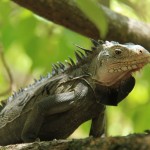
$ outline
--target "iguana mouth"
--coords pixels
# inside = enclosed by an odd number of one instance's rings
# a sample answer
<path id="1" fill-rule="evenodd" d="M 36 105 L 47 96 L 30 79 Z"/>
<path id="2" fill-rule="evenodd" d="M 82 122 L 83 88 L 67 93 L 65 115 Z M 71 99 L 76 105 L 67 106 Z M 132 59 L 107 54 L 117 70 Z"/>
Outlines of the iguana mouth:
<path id="1" fill-rule="evenodd" d="M 138 71 L 142 69 L 144 66 L 150 62 L 150 56 L 146 56 L 148 57 L 144 57 L 139 59 L 137 57 L 137 59 L 132 61 L 118 62 L 111 64 L 108 68 L 108 74 L 104 77 L 102 82 L 99 83 L 105 86 L 113 86 L 118 85 L 121 81 L 125 80 L 130 77 L 133 73 Z"/>
<path id="2" fill-rule="evenodd" d="M 113 64 L 109 66 L 108 72 L 110 73 L 119 72 L 124 72 L 129 71 L 130 73 L 138 71 L 144 67 L 144 66 L 150 62 L 150 57 L 143 57 L 145 58 L 134 60 L 135 61 L 131 61 L 125 62 L 127 61 L 123 62 L 118 62 Z"/>

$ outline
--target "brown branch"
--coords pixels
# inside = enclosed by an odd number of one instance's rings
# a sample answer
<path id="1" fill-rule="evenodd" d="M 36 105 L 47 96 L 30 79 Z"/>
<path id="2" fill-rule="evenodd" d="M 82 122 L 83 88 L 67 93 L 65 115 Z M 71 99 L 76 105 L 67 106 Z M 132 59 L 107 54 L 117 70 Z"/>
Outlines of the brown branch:
<path id="1" fill-rule="evenodd" d="M 36 14 L 53 22 L 64 26 L 67 28 L 91 38 L 97 39 L 101 38 L 97 29 L 94 24 L 90 22 L 87 18 L 78 8 L 75 4 L 73 0 L 39 0 L 38 1 L 34 0 L 11 0 L 24 7 L 30 10 Z M 150 25 L 147 24 L 142 22 L 131 19 L 128 18 L 124 16 L 114 12 L 107 8 L 101 5 L 99 5 L 104 11 L 106 15 L 109 24 L 108 33 L 105 38 L 104 40 L 114 40 L 123 43 L 128 42 L 132 42 L 138 44 L 139 44 L 150 50 Z"/>
<path id="2" fill-rule="evenodd" d="M 2 45 L 0 45 L 0 57 L 2 62 L 7 74 L 8 74 L 9 81 L 9 85 L 8 90 L 7 88 L 4 92 L 0 93 L 0 96 L 4 96 L 10 93 L 11 91 L 12 93 L 13 85 L 13 79 L 9 68 L 6 62 L 3 51 Z"/>
<path id="3" fill-rule="evenodd" d="M 20 144 L 5 146 L 0 146 L 0 150 L 23 150 L 35 149 L 38 150 L 44 149 L 45 150 L 149 150 L 150 148 L 150 135 L 140 134 L 135 134 L 131 135 L 123 137 L 116 137 L 98 138 L 92 138 L 92 137 L 84 139 L 72 140 L 57 140 L 46 142 L 38 142 L 32 143 Z"/>

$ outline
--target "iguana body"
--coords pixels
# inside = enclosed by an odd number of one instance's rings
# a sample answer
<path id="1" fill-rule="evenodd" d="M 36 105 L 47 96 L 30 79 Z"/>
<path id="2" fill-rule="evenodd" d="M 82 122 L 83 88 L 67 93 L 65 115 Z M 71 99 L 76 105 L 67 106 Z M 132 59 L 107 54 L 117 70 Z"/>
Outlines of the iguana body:
<path id="1" fill-rule="evenodd" d="M 88 50 L 81 48 L 86 52 L 86 56 L 79 52 L 75 53 L 78 62 L 76 64 L 70 59 L 69 67 L 65 68 L 63 64 L 55 65 L 53 68 L 53 76 L 48 75 L 48 76 L 37 81 L 32 85 L 22 90 L 7 99 L 7 103 L 1 111 L 0 114 L 0 145 L 5 145 L 24 142 L 30 142 L 34 141 L 38 138 L 41 140 L 49 140 L 67 138 L 79 125 L 88 120 L 92 119 L 92 123 L 90 133 L 90 135 L 97 136 L 101 136 L 104 132 L 104 115 L 105 105 L 116 105 L 127 96 L 134 86 L 135 81 L 131 74 L 131 73 L 140 69 L 149 62 L 150 54 L 142 46 L 131 44 L 122 45 L 116 42 L 106 42 L 104 43 L 93 41 L 94 45 L 93 50 Z"/>

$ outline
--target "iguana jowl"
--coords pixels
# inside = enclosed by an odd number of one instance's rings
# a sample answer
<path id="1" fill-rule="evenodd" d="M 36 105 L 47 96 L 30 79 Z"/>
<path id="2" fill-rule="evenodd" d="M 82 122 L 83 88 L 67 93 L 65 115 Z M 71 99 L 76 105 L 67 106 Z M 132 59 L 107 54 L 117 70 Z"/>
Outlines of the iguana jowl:
<path id="1" fill-rule="evenodd" d="M 149 52 L 139 45 L 130 44 L 120 44 L 116 42 L 105 42 L 92 40 L 94 46 L 89 50 L 80 47 L 84 52 L 84 54 L 79 51 L 75 53 L 77 59 L 77 63 L 74 63 L 72 59 L 67 63 L 68 67 L 65 67 L 61 62 L 53 66 L 52 76 L 43 77 L 30 86 L 23 89 L 8 98 L 7 102 L 0 111 L 0 145 L 5 145 L 24 142 L 30 142 L 35 141 L 38 137 L 41 140 L 49 140 L 67 138 L 79 125 L 88 120 L 92 119 L 92 123 L 90 131 L 90 135 L 94 136 L 94 137 L 103 135 L 104 129 L 104 115 L 105 105 L 116 105 L 128 95 L 134 87 L 135 81 L 132 75 L 132 73 L 139 70 L 148 63 L 150 62 L 150 56 Z"/>

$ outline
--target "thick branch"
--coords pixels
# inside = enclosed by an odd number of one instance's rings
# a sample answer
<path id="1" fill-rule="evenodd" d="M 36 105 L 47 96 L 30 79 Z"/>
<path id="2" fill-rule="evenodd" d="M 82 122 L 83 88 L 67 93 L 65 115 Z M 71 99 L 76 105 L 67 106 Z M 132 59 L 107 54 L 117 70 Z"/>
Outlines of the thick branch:
<path id="1" fill-rule="evenodd" d="M 19 144 L 0 147 L 0 150 L 8 150 L 12 149 L 17 150 L 27 150 L 31 149 L 42 150 L 40 149 L 49 150 L 146 150 L 150 149 L 150 135 L 139 134 L 136 134 L 127 136 L 123 137 L 117 137 L 99 138 L 90 138 L 75 140 L 62 140 L 46 142 L 37 142 L 33 143 Z"/>
<path id="2" fill-rule="evenodd" d="M 74 2 L 74 0 L 62 0 L 64 1 L 57 0 L 37 0 L 39 1 L 33 0 L 11 0 L 26 8 L 30 10 L 36 14 L 56 23 L 64 26 L 74 31 L 89 37 L 96 39 L 101 38 L 98 31 L 93 23 L 90 22 L 87 18 L 77 7 Z M 128 18 L 124 16 L 114 12 L 107 8 L 101 5 L 99 5 L 104 11 L 106 15 L 109 25 L 108 33 L 107 34 L 104 40 L 113 40 L 118 41 L 122 43 L 128 42 L 132 42 L 138 44 L 139 44 L 150 50 L 150 25 L 137 21 Z"/>

